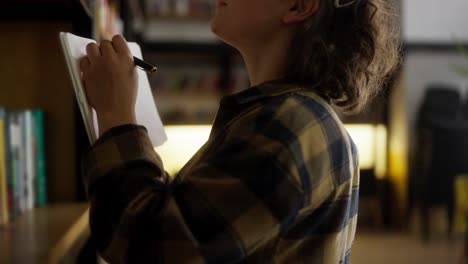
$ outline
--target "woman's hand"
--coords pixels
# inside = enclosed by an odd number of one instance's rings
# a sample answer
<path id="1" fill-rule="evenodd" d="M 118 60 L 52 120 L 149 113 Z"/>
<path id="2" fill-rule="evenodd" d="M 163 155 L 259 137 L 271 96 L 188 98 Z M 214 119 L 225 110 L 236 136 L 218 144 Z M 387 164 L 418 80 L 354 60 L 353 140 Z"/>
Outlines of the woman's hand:
<path id="1" fill-rule="evenodd" d="M 138 77 L 132 55 L 125 40 L 122 36 L 117 35 L 113 37 L 112 41 L 102 41 L 99 45 L 92 43 L 87 46 L 87 56 L 83 57 L 80 62 L 80 67 L 83 74 L 83 78 L 85 89 L 89 103 L 97 112 L 100 135 L 113 127 L 125 124 L 136 124 L 135 107 L 138 85 Z"/>

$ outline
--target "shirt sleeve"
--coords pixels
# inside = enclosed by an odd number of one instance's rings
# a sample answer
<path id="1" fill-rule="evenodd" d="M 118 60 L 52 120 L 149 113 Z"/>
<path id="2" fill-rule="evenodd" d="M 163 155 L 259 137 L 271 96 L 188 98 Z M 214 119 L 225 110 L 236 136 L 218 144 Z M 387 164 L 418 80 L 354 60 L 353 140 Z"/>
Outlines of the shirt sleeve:
<path id="1" fill-rule="evenodd" d="M 172 182 L 164 171 L 160 157 L 154 150 L 144 127 L 135 126 L 130 128 L 112 130 L 103 135 L 86 156 L 83 163 L 84 179 L 87 193 L 91 204 L 90 223 L 93 238 L 102 257 L 111 263 L 229 263 L 247 260 L 255 262 L 272 256 L 279 235 L 289 222 L 293 221 L 303 203 L 303 192 L 283 161 L 279 161 L 282 149 L 281 145 L 261 138 L 249 137 L 249 140 L 237 139 L 229 140 L 200 157 L 186 169 L 190 174 L 183 173 Z"/>

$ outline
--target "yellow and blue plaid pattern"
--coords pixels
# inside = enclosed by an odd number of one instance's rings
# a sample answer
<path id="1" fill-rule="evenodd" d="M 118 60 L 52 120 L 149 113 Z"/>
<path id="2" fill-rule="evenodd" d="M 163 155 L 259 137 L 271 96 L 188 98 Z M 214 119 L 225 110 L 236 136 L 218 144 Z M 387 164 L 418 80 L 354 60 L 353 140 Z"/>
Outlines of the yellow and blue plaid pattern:
<path id="1" fill-rule="evenodd" d="M 274 82 L 268 82 L 222 99 L 209 139 L 172 181 L 164 171 L 161 159 L 154 151 L 144 127 L 130 125 L 114 128 L 103 135 L 84 158 L 84 180 L 91 205 L 90 222 L 93 238 L 102 256 L 112 263 L 338 263 L 348 263 L 356 226 L 358 199 L 359 174 L 356 147 L 330 105 L 318 95 L 302 87 Z"/>

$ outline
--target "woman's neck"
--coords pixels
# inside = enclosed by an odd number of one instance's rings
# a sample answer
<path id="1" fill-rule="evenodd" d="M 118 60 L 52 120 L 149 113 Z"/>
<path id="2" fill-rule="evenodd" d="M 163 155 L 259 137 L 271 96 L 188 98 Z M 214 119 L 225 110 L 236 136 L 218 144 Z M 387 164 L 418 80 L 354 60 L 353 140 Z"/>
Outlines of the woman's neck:
<path id="1" fill-rule="evenodd" d="M 241 53 L 247 68 L 251 86 L 255 86 L 268 81 L 278 79 L 284 77 L 286 68 L 290 44 L 290 38 L 285 35 L 278 35 L 278 36 L 262 43 L 252 44 L 247 47 L 243 47 L 239 49 L 240 53 Z"/>

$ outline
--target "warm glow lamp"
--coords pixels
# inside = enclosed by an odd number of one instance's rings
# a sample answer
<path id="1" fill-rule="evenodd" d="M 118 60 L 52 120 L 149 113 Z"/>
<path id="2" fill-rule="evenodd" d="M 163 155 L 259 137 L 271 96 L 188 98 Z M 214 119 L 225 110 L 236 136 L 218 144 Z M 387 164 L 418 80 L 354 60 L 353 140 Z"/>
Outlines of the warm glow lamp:
<path id="1" fill-rule="evenodd" d="M 165 130 L 167 135 L 168 140 L 162 145 L 155 148 L 156 152 L 160 155 L 164 165 L 165 170 L 173 176 L 186 164 L 189 160 L 203 145 L 208 139 L 211 129 L 211 125 L 175 125 L 171 126 L 165 126 Z"/>
<path id="2" fill-rule="evenodd" d="M 211 125 L 176 125 L 172 126 L 164 126 L 168 137 L 167 142 L 155 149 L 160 155 L 163 161 L 166 170 L 174 176 L 208 139 L 211 128 Z M 387 162 L 387 130 L 384 125 L 362 124 L 350 124 L 345 126 L 353 140 L 356 144 L 358 149 L 360 165 L 361 169 L 373 169 L 377 178 L 381 179 L 386 176 Z"/>
<path id="3" fill-rule="evenodd" d="M 380 124 L 379 125 L 369 124 L 346 124 L 345 126 L 354 142 L 357 146 L 359 154 L 360 168 L 363 169 L 373 169 L 375 174 L 378 179 L 382 179 L 386 177 L 387 171 L 387 130 L 385 126 Z"/>

